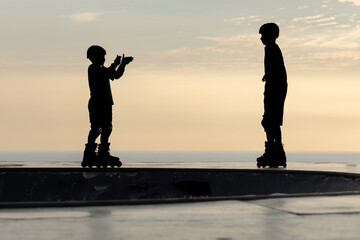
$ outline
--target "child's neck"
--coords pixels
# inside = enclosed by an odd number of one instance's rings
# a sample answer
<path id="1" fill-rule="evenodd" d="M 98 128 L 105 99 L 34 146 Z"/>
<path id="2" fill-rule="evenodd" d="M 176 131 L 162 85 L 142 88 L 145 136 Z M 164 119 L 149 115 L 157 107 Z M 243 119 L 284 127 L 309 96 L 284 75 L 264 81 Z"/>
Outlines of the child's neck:
<path id="1" fill-rule="evenodd" d="M 270 42 L 265 45 L 267 46 L 271 46 L 276 45 L 276 44 L 275 40 L 274 42 Z"/>
<path id="2" fill-rule="evenodd" d="M 103 64 L 97 63 L 92 63 L 92 65 L 99 67 L 103 67 Z"/>

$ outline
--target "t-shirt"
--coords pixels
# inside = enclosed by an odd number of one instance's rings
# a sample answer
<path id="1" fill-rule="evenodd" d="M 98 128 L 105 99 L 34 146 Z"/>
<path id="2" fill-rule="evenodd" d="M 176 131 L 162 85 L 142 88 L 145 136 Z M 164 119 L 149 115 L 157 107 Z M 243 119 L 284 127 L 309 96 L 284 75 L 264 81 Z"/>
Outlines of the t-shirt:
<path id="1" fill-rule="evenodd" d="M 99 105 L 114 105 L 113 100 L 110 83 L 109 79 L 114 79 L 114 75 L 113 77 L 115 71 L 113 69 L 102 66 L 91 64 L 88 69 L 88 79 L 90 91 L 90 101 L 92 104 Z"/>
<path id="2" fill-rule="evenodd" d="M 265 87 L 265 94 L 274 94 L 278 95 L 280 93 L 286 92 L 287 86 L 287 75 L 283 58 L 281 51 L 277 44 L 274 44 L 265 46 L 265 60 L 264 58 L 265 76 L 266 80 Z"/>

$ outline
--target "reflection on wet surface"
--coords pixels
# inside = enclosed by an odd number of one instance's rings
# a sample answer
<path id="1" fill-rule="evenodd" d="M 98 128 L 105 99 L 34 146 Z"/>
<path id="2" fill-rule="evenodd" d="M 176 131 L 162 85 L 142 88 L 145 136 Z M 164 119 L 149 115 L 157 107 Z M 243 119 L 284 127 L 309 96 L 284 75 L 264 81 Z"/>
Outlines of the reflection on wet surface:
<path id="1" fill-rule="evenodd" d="M 341 213 L 344 207 L 357 211 L 359 196 L 343 196 L 339 197 L 321 197 L 272 199 L 257 201 L 227 201 L 178 204 L 102 207 L 54 208 L 0 210 L 1 239 L 21 239 L 38 240 L 47 239 L 133 239 L 137 240 L 150 239 L 170 240 L 181 239 L 207 239 L 211 240 L 230 239 L 358 239 L 360 219 L 358 214 Z M 306 213 L 302 215 L 295 212 Z"/>
<path id="2" fill-rule="evenodd" d="M 3 220 L 24 220 L 39 219 L 70 218 L 72 219 L 77 218 L 81 218 L 88 217 L 91 215 L 87 212 L 77 211 L 46 211 L 36 211 L 36 212 L 32 210 L 22 211 L 10 210 L 0 211 L 0 219 Z"/>
<path id="3" fill-rule="evenodd" d="M 305 215 L 328 214 L 360 214 L 360 195 L 355 195 L 353 196 L 339 196 L 318 198 L 308 197 L 295 198 L 281 199 L 272 199 L 264 200 L 252 201 L 252 203 L 283 211 L 300 215 Z"/>

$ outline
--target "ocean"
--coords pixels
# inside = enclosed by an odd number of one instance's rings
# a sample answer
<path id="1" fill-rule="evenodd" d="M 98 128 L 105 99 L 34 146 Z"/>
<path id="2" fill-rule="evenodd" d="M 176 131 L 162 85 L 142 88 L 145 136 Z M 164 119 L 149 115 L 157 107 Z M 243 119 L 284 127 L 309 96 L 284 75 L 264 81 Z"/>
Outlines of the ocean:
<path id="1" fill-rule="evenodd" d="M 166 162 L 172 163 L 177 162 L 249 162 L 256 161 L 256 158 L 263 154 L 260 152 L 205 152 L 155 151 L 112 151 L 112 155 L 120 157 L 122 162 L 134 163 L 145 162 L 157 162 L 161 163 Z M 20 161 L 53 162 L 81 161 L 83 152 L 81 151 L 0 151 L 0 161 Z M 287 152 L 287 162 L 324 162 L 337 163 L 360 164 L 360 152 L 356 152 L 352 153 L 346 152 Z"/>

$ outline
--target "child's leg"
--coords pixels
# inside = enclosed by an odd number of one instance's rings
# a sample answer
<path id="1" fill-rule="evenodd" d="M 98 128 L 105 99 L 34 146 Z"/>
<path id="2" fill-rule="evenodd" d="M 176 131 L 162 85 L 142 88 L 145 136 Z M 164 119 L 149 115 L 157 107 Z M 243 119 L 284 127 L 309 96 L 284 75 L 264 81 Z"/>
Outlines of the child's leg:
<path id="1" fill-rule="evenodd" d="M 276 131 L 275 132 L 274 124 L 268 119 L 264 117 L 261 123 L 263 127 L 266 134 L 267 142 L 269 143 L 273 143 L 275 141 L 275 137 Z"/>
<path id="2" fill-rule="evenodd" d="M 90 167 L 90 168 L 97 165 L 97 157 L 96 153 L 97 145 L 95 142 L 97 137 L 99 136 L 101 132 L 101 128 L 95 128 L 93 126 L 89 132 L 88 138 L 88 142 L 89 143 L 85 144 L 85 148 L 83 158 L 83 162 L 82 160 L 81 166 L 85 168 L 86 167 Z"/>
<path id="3" fill-rule="evenodd" d="M 281 142 L 282 144 L 282 135 L 280 126 L 276 126 L 273 128 L 274 136 L 273 135 L 275 142 L 280 144 Z"/>
<path id="4" fill-rule="evenodd" d="M 273 129 L 269 128 L 267 129 L 265 129 L 266 136 L 267 140 L 267 142 L 272 143 L 273 143 L 275 139 L 274 134 L 274 133 Z"/>
<path id="5" fill-rule="evenodd" d="M 102 116 L 101 110 L 102 109 L 95 105 L 89 103 L 88 108 L 89 112 L 89 116 L 90 120 L 91 128 L 88 135 L 88 143 L 90 144 L 94 144 L 101 133 L 102 132 L 101 123 L 101 114 Z"/>
<path id="6" fill-rule="evenodd" d="M 119 158 L 114 156 L 110 156 L 110 148 L 109 138 L 112 132 L 112 106 L 109 106 L 103 110 L 102 122 L 103 129 L 102 127 L 102 132 L 100 138 L 100 143 L 98 153 L 98 155 L 102 161 L 104 167 L 109 166 L 113 167 L 116 166 L 120 167 L 122 163 L 121 163 Z"/>
<path id="7" fill-rule="evenodd" d="M 105 144 L 109 142 L 109 138 L 112 132 L 112 126 L 108 126 L 108 127 L 103 128 L 100 139 L 101 144 Z"/>
<path id="8" fill-rule="evenodd" d="M 103 110 L 102 108 L 101 118 L 101 122 L 102 130 L 100 138 L 100 143 L 102 144 L 106 144 L 109 142 L 109 138 L 112 132 L 112 106 L 110 105 L 108 106 L 104 106 Z"/>
<path id="9" fill-rule="evenodd" d="M 283 147 L 281 134 L 281 130 L 280 126 L 277 126 L 277 128 L 275 128 L 275 145 L 277 156 L 277 161 L 280 166 L 282 166 L 286 167 L 286 155 Z"/>
<path id="10" fill-rule="evenodd" d="M 119 158 L 114 156 L 110 155 L 110 147 L 109 138 L 112 131 L 112 126 L 109 126 L 104 128 L 100 138 L 101 143 L 99 146 L 98 156 L 99 156 L 102 161 L 104 167 L 109 166 L 113 167 L 116 166 L 120 167 L 122 164 Z"/>
<path id="11" fill-rule="evenodd" d="M 94 127 L 93 129 L 93 126 L 89 132 L 88 139 L 88 143 L 92 144 L 96 142 L 96 140 L 101 133 L 102 133 L 102 129 L 97 127 Z"/>
<path id="12" fill-rule="evenodd" d="M 268 166 L 272 167 L 273 165 L 275 150 L 274 135 L 274 131 L 272 121 L 268 118 L 264 116 L 262 121 L 261 123 L 263 127 L 266 134 L 267 141 L 265 143 L 265 151 L 263 155 L 258 158 L 257 159 L 257 166 L 260 167 L 264 167 Z"/>

